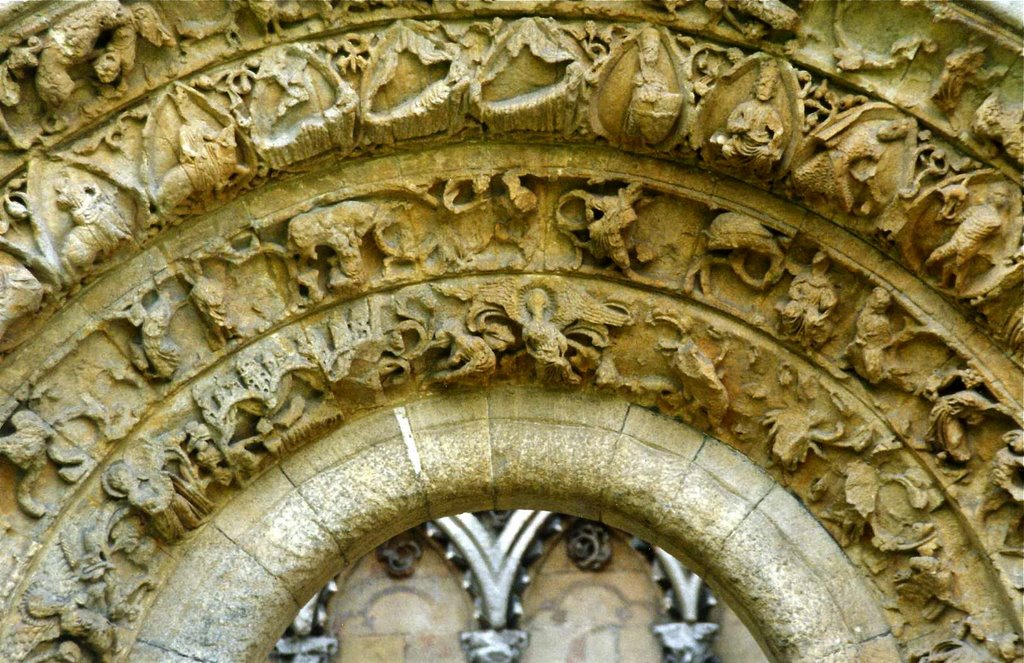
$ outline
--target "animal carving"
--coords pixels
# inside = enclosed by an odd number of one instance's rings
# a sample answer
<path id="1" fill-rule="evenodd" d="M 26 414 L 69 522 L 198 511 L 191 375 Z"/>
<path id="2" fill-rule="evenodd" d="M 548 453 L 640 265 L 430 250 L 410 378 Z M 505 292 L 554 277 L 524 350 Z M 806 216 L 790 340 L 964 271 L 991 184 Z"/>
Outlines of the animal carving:
<path id="1" fill-rule="evenodd" d="M 92 183 L 78 185 L 64 181 L 57 190 L 57 207 L 66 210 L 75 226 L 67 235 L 62 250 L 62 261 L 66 270 L 72 275 L 90 266 L 100 257 L 111 252 L 123 242 L 132 237 L 133 223 L 117 205 L 111 196 Z"/>
<path id="2" fill-rule="evenodd" d="M 84 453 L 76 449 L 63 449 L 51 443 L 55 433 L 51 427 L 35 413 L 29 410 L 21 410 L 13 414 L 9 420 L 15 431 L 0 438 L 0 458 L 5 458 L 22 473 L 14 491 L 19 505 L 27 515 L 37 518 L 47 514 L 47 507 L 39 501 L 33 493 L 35 487 L 41 477 L 48 458 L 58 465 L 58 475 L 67 482 L 77 481 L 87 469 L 86 462 L 88 458 Z"/>
<path id="3" fill-rule="evenodd" d="M 1005 105 L 1001 102 L 998 93 L 993 93 L 976 110 L 973 118 L 972 129 L 978 136 L 991 139 L 999 143 L 1010 157 L 1019 163 L 1024 163 L 1024 117 L 1024 113 L 1019 106 Z"/>
<path id="4" fill-rule="evenodd" d="M 742 281 L 753 288 L 763 291 L 775 284 L 781 277 L 785 268 L 785 257 L 783 250 L 786 240 L 777 238 L 755 218 L 739 213 L 727 212 L 717 216 L 704 233 L 707 253 L 687 274 L 686 290 L 691 292 L 698 281 L 702 292 L 709 293 L 712 266 L 720 264 L 728 265 Z M 752 270 L 750 258 L 757 256 L 764 258 L 768 262 L 763 272 Z"/>
<path id="5" fill-rule="evenodd" d="M 263 23 L 266 30 L 270 32 L 272 27 L 274 33 L 280 34 L 282 22 L 289 23 L 298 22 L 316 15 L 323 17 L 329 16 L 332 10 L 330 0 L 241 0 L 258 19 Z"/>
<path id="6" fill-rule="evenodd" d="M 676 376 L 682 384 L 685 394 L 697 404 L 706 414 L 710 423 L 714 426 L 720 425 L 730 405 L 730 397 L 718 374 L 714 361 L 705 354 L 690 337 L 690 323 L 665 313 L 654 313 L 651 318 L 651 322 L 665 322 L 679 330 L 680 338 L 672 341 L 664 340 L 658 342 L 658 350 L 670 356 L 669 363 Z"/>
<path id="7" fill-rule="evenodd" d="M 944 287 L 949 287 L 958 292 L 962 290 L 969 275 L 968 271 L 976 257 L 980 256 L 988 239 L 998 234 L 1004 224 L 1009 224 L 1009 198 L 1012 194 L 1003 187 L 991 187 L 976 204 L 956 203 L 960 211 L 951 215 L 954 223 L 958 224 L 950 239 L 934 249 L 925 262 L 925 269 L 940 268 L 940 281 Z"/>
<path id="8" fill-rule="evenodd" d="M 294 217 L 289 224 L 289 240 L 309 266 L 299 276 L 300 283 L 307 286 L 317 299 L 322 295 L 317 271 L 311 264 L 317 260 L 317 247 L 328 247 L 334 254 L 327 282 L 329 288 L 334 289 L 345 285 L 361 283 L 365 276 L 361 247 L 364 236 L 375 224 L 386 216 L 390 210 L 384 206 L 358 201 L 345 201 L 332 206 L 314 210 Z"/>
<path id="9" fill-rule="evenodd" d="M 907 159 L 916 140 L 916 123 L 912 120 L 896 113 L 890 108 L 880 103 L 868 103 L 850 109 L 836 115 L 813 130 L 806 142 L 803 157 L 797 158 L 792 170 L 792 180 L 797 190 L 812 200 L 835 206 L 847 212 L 864 216 L 876 213 L 892 199 L 907 173 Z"/>

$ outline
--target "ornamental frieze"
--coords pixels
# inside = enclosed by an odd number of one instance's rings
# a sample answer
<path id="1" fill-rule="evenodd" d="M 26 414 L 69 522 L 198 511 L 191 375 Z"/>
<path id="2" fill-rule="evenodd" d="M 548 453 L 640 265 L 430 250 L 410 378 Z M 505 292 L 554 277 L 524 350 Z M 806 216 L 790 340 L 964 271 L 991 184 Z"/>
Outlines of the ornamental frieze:
<path id="1" fill-rule="evenodd" d="M 1020 659 L 1024 353 L 1019 37 L 959 6 L 921 1 L 890 6 L 906 37 L 894 40 L 864 3 L 686 0 L 593 3 L 324 1 L 175 3 L 106 1 L 41 5 L 37 14 L 10 9 L 0 54 L 0 353 L 0 659 L 121 661 L 130 653 L 158 588 L 222 509 L 303 446 L 362 417 L 434 395 L 509 386 L 592 393 L 660 413 L 731 447 L 759 466 L 817 519 L 874 588 L 906 661 Z M 582 532 L 580 563 L 600 565 L 600 532 Z"/>
<path id="2" fill-rule="evenodd" d="M 988 333 L 1020 358 L 1019 305 L 1010 294 L 1020 277 L 1020 203 L 1015 174 L 977 152 L 965 152 L 897 104 L 873 99 L 845 81 L 831 82 L 773 53 L 702 41 L 658 24 L 560 21 L 553 16 L 439 23 L 403 18 L 382 32 L 364 31 L 273 45 L 274 24 L 332 20 L 359 6 L 372 15 L 375 4 L 328 8 L 330 3 L 291 12 L 248 8 L 265 22 L 260 45 L 244 58 L 163 85 L 98 126 L 14 165 L 7 180 L 0 241 L 8 300 L 0 306 L 0 322 L 8 350 L 32 333 L 32 321 L 46 318 L 81 285 L 118 259 L 151 245 L 164 229 L 259 184 L 330 154 L 360 156 L 391 152 L 409 141 L 445 141 L 506 136 L 518 140 L 605 141 L 630 151 L 659 154 L 678 162 L 697 164 L 796 198 L 874 244 L 964 310 L 984 319 Z M 175 9 L 110 1 L 85 12 L 69 12 L 51 31 L 70 30 L 85 46 L 116 38 L 93 65 L 120 58 L 123 77 L 140 39 L 165 45 Z M 714 19 L 765 47 L 764 36 L 749 25 L 795 25 L 786 5 L 749 24 L 729 3 Z M 943 107 L 981 80 L 971 64 L 982 56 L 953 56 L 939 98 Z M 978 121 L 991 136 L 1013 121 L 989 98 Z M 13 57 L 18 67 L 8 70 L 9 90 L 28 88 L 19 76 L 32 70 L 31 59 Z M 239 17 L 226 10 L 203 39 L 213 39 Z M 693 8 L 670 2 L 658 15 L 689 16 Z M 849 44 L 839 48 L 844 71 L 858 70 Z M 909 63 L 930 50 L 920 45 L 897 51 Z M 859 57 L 873 72 L 897 68 L 873 57 Z M 187 42 L 205 31 L 178 27 Z M 1003 132 L 1002 144 L 1013 146 L 1020 138 Z M 70 54 L 64 68 L 85 65 Z M 854 9 L 835 9 L 847 23 Z M 50 105 L 68 103 L 49 93 Z"/>
<path id="3" fill-rule="evenodd" d="M 921 408 L 940 409 L 925 434 L 971 445 L 972 456 L 958 458 L 956 446 L 930 458 L 912 430 L 900 430 L 845 379 L 830 377 L 772 339 L 706 307 L 595 279 L 546 275 L 500 276 L 441 280 L 356 299 L 322 311 L 252 342 L 176 390 L 130 435 L 128 441 L 64 507 L 60 539 L 43 548 L 40 569 L 26 579 L 30 599 L 6 627 L 14 629 L 8 654 L 16 659 L 70 644 L 101 659 L 126 651 L 160 559 L 154 547 L 184 543 L 230 494 L 309 439 L 361 411 L 432 390 L 526 381 L 611 392 L 702 427 L 760 462 L 825 521 L 883 593 L 892 595 L 893 628 L 923 637 L 948 631 L 968 615 L 983 629 L 1005 629 L 996 616 L 1001 610 L 983 565 L 959 555 L 982 522 L 1020 518 L 1012 493 L 986 505 L 984 516 L 966 505 L 986 499 L 971 480 L 956 489 L 940 476 L 959 476 L 973 465 L 984 476 L 990 464 L 979 460 L 1020 431 L 1010 413 L 986 410 L 982 391 L 964 372 L 935 387 L 937 396 L 923 395 Z M 94 573 L 82 571 L 98 554 L 105 561 Z M 970 532 L 959 518 L 980 524 Z M 76 514 L 83 509 L 94 515 L 93 521 Z M 16 434 L 31 434 L 24 423 Z"/>

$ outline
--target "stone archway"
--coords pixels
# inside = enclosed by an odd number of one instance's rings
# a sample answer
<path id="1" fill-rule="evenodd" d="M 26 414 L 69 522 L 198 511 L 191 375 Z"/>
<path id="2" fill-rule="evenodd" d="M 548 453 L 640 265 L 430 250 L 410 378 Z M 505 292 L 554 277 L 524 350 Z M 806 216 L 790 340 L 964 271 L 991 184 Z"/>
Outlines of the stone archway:
<path id="1" fill-rule="evenodd" d="M 702 432 L 727 485 L 732 470 L 757 478 L 721 493 L 691 477 L 717 471 L 695 458 L 678 493 L 690 504 L 765 487 L 730 533 L 766 520 L 733 557 L 700 563 L 779 660 L 855 660 L 858 647 L 881 647 L 892 660 L 929 661 L 950 655 L 1011 661 L 1020 656 L 1022 472 L 1020 104 L 1019 34 L 971 10 L 939 3 L 893 6 L 906 37 L 886 44 L 860 5 L 643 2 L 327 2 L 276 6 L 152 2 L 48 6 L 45 24 L 15 7 L 7 17 L 11 45 L 2 66 L 5 194 L 0 229 L 1 327 L 0 484 L 4 591 L 0 652 L 10 660 L 115 659 L 193 655 L 222 661 L 268 648 L 288 617 L 271 605 L 248 633 L 235 611 L 216 622 L 240 649 L 185 651 L 168 611 L 198 578 L 185 563 L 252 525 L 310 450 L 352 458 L 376 479 L 352 494 L 346 517 L 294 519 L 314 557 L 280 561 L 297 583 L 273 590 L 290 609 L 332 570 L 313 563 L 342 537 L 358 548 L 424 519 L 488 505 L 490 486 L 516 503 L 605 518 L 693 559 L 723 523 L 685 520 L 701 511 L 650 507 L 685 467 L 605 465 L 586 453 L 619 449 L 607 438 L 555 447 L 551 421 L 585 423 L 591 402 Z M 494 388 L 548 395 L 491 400 L 481 433 L 448 440 L 435 458 L 408 456 L 397 411 L 439 394 L 460 393 L 438 430 Z M 499 438 L 511 462 L 532 463 L 529 474 L 477 474 Z M 192 617 L 213 614 L 237 588 L 224 579 L 205 585 Z M 789 566 L 794 536 L 822 541 L 806 568 Z M 397 426 L 397 440 L 362 450 L 337 441 L 341 430 L 357 441 Z M 545 422 L 534 437 L 495 433 L 496 419 Z M 851 582 L 815 594 L 801 578 L 834 576 Z M 756 576 L 736 575 L 758 549 L 772 565 Z M 865 620 L 833 619 L 836 606 L 865 605 Z M 204 570 L 248 556 L 230 546 Z M 430 503 L 416 464 L 441 490 Z M 785 583 L 809 589 L 800 599 L 780 593 Z M 345 534 L 323 535 L 362 514 Z M 624 431 L 599 420 L 592 431 Z"/>
<path id="2" fill-rule="evenodd" d="M 686 426 L 615 399 L 596 399 L 540 390 L 499 390 L 495 392 L 439 397 L 380 412 L 342 426 L 309 445 L 227 505 L 187 550 L 157 596 L 130 660 L 157 659 L 180 652 L 181 660 L 255 660 L 267 652 L 299 607 L 335 573 L 341 560 L 354 560 L 413 523 L 462 510 L 521 503 L 575 510 L 658 538 L 658 544 L 700 563 L 701 573 L 745 612 L 769 650 L 778 660 L 899 660 L 878 599 L 827 533 L 785 489 L 729 447 Z"/>

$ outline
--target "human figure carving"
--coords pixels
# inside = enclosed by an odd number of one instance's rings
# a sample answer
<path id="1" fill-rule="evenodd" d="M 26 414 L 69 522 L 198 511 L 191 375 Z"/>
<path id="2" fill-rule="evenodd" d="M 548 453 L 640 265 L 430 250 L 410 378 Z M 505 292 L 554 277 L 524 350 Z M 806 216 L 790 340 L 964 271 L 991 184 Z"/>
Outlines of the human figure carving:
<path id="1" fill-rule="evenodd" d="M 642 186 L 637 183 L 632 183 L 609 195 L 596 194 L 583 190 L 574 190 L 561 197 L 558 211 L 559 225 L 564 229 L 570 231 L 569 235 L 577 245 L 589 251 L 598 260 L 609 259 L 626 275 L 634 275 L 630 253 L 626 243 L 625 235 L 638 218 L 635 207 L 642 197 Z M 581 241 L 571 231 L 571 224 L 563 214 L 562 206 L 572 198 L 578 198 L 584 205 L 584 219 L 588 236 L 588 241 Z"/>
<path id="2" fill-rule="evenodd" d="M 593 346 L 602 347 L 608 342 L 606 325 L 620 326 L 628 323 L 632 317 L 623 305 L 602 303 L 584 291 L 569 287 L 555 290 L 550 283 L 519 287 L 515 282 L 503 280 L 472 287 L 436 286 L 437 291 L 445 295 L 472 302 L 468 316 L 468 327 L 472 330 L 481 325 L 492 327 L 500 319 L 517 322 L 526 352 L 537 362 L 539 371 L 576 385 L 581 379 L 567 355 L 570 348 L 591 359 L 596 352 Z"/>
<path id="3" fill-rule="evenodd" d="M 93 69 L 102 83 L 109 84 L 124 76 L 134 68 L 138 35 L 155 46 L 166 46 L 174 43 L 173 37 L 151 6 L 143 4 L 125 6 L 118 0 L 99 0 L 94 2 L 84 3 L 58 22 L 48 31 L 39 54 L 35 81 L 39 96 L 51 108 L 57 107 L 70 97 L 77 85 L 69 73 L 72 68 L 93 58 Z M 97 48 L 105 34 L 108 37 L 96 56 Z"/>
<path id="4" fill-rule="evenodd" d="M 915 331 L 909 328 L 898 332 L 894 327 L 891 310 L 892 302 L 892 295 L 885 288 L 877 287 L 872 290 L 857 320 L 854 340 L 846 347 L 846 355 L 854 370 L 871 384 L 878 385 L 890 379 L 900 385 L 904 383 L 905 372 L 891 366 L 890 351 L 913 336 Z"/>
<path id="5" fill-rule="evenodd" d="M 145 440 L 138 454 L 113 462 L 103 474 L 103 488 L 114 499 L 123 499 L 141 514 L 148 518 L 154 532 L 168 542 L 177 541 L 188 532 L 199 527 L 214 507 L 205 494 L 203 485 L 191 461 L 180 447 L 165 440 Z"/>
<path id="6" fill-rule="evenodd" d="M 189 294 L 196 306 L 212 325 L 213 335 L 220 344 L 224 344 L 228 339 L 233 338 L 239 335 L 239 328 L 233 319 L 227 306 L 227 288 L 222 279 L 208 277 L 203 273 L 200 264 L 193 267 L 192 287 Z"/>
<path id="7" fill-rule="evenodd" d="M 238 480 L 241 472 L 251 469 L 257 463 L 252 453 L 240 445 L 224 445 L 217 442 L 206 424 L 193 421 L 186 424 L 181 434 L 172 437 L 174 444 L 184 444 L 184 451 L 193 459 L 200 489 L 203 493 L 210 485 L 228 486 Z"/>
<path id="8" fill-rule="evenodd" d="M 777 307 L 780 315 L 779 330 L 783 335 L 797 339 L 803 346 L 816 349 L 825 344 L 831 337 L 834 325 L 831 316 L 838 302 L 836 290 L 827 274 L 830 264 L 827 254 L 819 250 L 813 258 L 810 270 L 797 275 L 792 281 L 788 290 L 788 301 Z"/>
<path id="9" fill-rule="evenodd" d="M 90 266 L 100 257 L 107 254 L 132 237 L 133 222 L 116 203 L 112 196 L 103 191 L 96 184 L 72 184 L 66 180 L 57 187 L 57 207 L 67 212 L 75 226 L 67 235 L 62 250 L 62 261 L 66 270 L 72 275 Z"/>
<path id="10" fill-rule="evenodd" d="M 661 37 L 657 30 L 647 27 L 638 35 L 638 68 L 633 79 L 633 92 L 626 112 L 624 132 L 626 136 L 639 138 L 649 144 L 656 143 L 665 138 L 679 114 L 682 104 L 682 95 L 671 91 L 670 84 L 665 75 L 657 66 L 662 53 Z"/>
<path id="11" fill-rule="evenodd" d="M 132 340 L 130 348 L 132 364 L 145 374 L 164 379 L 169 379 L 176 369 L 181 357 L 181 351 L 177 344 L 167 336 L 167 334 L 174 311 L 164 297 L 159 295 L 149 309 L 140 301 L 135 302 L 128 310 L 128 321 L 139 329 L 139 338 Z"/>
<path id="12" fill-rule="evenodd" d="M 218 193 L 226 187 L 234 176 L 248 173 L 248 168 L 239 162 L 236 128 L 232 125 L 213 127 L 202 120 L 186 114 L 178 132 L 179 151 L 177 164 L 168 171 L 160 182 L 156 195 L 157 203 L 164 209 L 172 209 L 192 196 Z M 182 94 L 181 90 L 175 90 L 178 95 Z"/>
<path id="13" fill-rule="evenodd" d="M 87 469 L 86 462 L 89 458 L 78 449 L 62 449 L 52 443 L 55 433 L 50 426 L 31 410 L 18 410 L 9 419 L 15 431 L 0 438 L 0 457 L 4 457 L 22 473 L 15 490 L 19 506 L 28 515 L 38 518 L 44 516 L 48 510 L 32 493 L 45 467 L 48 458 L 58 466 L 58 475 L 67 482 L 77 481 Z"/>
<path id="14" fill-rule="evenodd" d="M 768 178 L 775 164 L 781 159 L 788 138 L 785 123 L 773 103 L 780 81 L 778 66 L 773 60 L 767 60 L 761 66 L 755 86 L 753 99 L 742 102 L 732 111 L 727 120 L 725 130 L 717 132 L 711 137 L 711 142 L 719 147 L 723 157 L 758 178 Z"/>

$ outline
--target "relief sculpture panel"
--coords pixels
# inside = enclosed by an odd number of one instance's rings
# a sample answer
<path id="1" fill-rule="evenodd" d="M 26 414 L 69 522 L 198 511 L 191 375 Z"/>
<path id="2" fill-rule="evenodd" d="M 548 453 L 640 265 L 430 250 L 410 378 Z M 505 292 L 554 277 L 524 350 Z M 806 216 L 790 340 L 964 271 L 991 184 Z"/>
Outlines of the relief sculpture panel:
<path id="1" fill-rule="evenodd" d="M 908 661 L 1016 661 L 1021 655 L 1022 390 L 1024 261 L 1020 185 L 1020 65 L 1002 26 L 958 6 L 927 2 L 892 6 L 913 34 L 876 33 L 863 8 L 834 3 L 651 0 L 610 5 L 506 2 L 208 2 L 189 15 L 178 3 L 107 1 L 46 7 L 47 23 L 12 9 L 0 59 L 0 354 L 0 658 L 23 661 L 130 659 L 154 592 L 219 511 L 305 444 L 366 413 L 442 392 L 467 393 L 510 384 L 600 393 L 683 421 L 739 451 L 806 506 L 878 592 L 892 634 Z"/>

